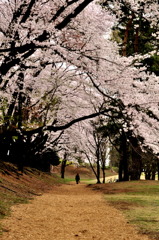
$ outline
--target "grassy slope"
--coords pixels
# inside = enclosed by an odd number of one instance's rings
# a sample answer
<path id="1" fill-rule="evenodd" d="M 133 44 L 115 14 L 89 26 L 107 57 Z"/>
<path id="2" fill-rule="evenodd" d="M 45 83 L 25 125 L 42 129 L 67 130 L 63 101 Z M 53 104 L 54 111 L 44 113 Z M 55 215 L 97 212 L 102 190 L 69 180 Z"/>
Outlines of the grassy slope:
<path id="1" fill-rule="evenodd" d="M 12 205 L 22 203 L 26 203 L 30 200 L 34 198 L 34 197 L 42 194 L 47 191 L 51 190 L 54 184 L 59 184 L 63 182 L 61 179 L 54 174 L 49 174 L 41 172 L 35 169 L 27 168 L 24 169 L 24 173 L 22 175 L 17 169 L 17 167 L 12 164 L 8 163 L 0 162 L 0 219 L 1 219 L 6 216 L 10 215 L 10 209 Z M 4 230 L 0 228 L 0 233 Z"/>
<path id="2" fill-rule="evenodd" d="M 106 200 L 108 201 L 120 210 L 124 212 L 129 222 L 133 224 L 143 233 L 150 235 L 150 239 L 159 239 L 159 181 L 133 181 L 131 182 L 122 182 L 102 184 L 90 184 L 90 187 L 96 190 L 102 191 L 105 195 Z M 16 166 L 8 163 L 4 163 L 0 162 L 0 218 L 10 214 L 10 208 L 13 204 L 26 203 L 31 199 L 37 196 L 49 191 L 53 188 L 54 184 L 59 184 L 64 183 L 70 181 L 74 181 L 75 174 L 79 172 L 82 181 L 89 183 L 91 179 L 95 178 L 93 173 L 89 168 L 70 166 L 66 167 L 65 180 L 61 180 L 60 175 L 60 167 L 55 167 L 53 173 L 49 174 L 41 172 L 35 169 L 26 168 L 23 175 L 19 172 L 17 170 Z M 106 174 L 107 177 L 115 174 L 110 171 L 107 171 Z M 0 231 L 3 232 L 3 228 Z"/>
<path id="3" fill-rule="evenodd" d="M 90 183 L 88 182 L 96 179 L 95 178 L 95 176 L 90 167 L 85 167 L 81 166 L 77 167 L 74 165 L 68 165 L 66 168 L 65 174 L 65 178 L 69 181 L 74 181 L 76 173 L 78 172 L 80 174 L 80 178 L 82 182 Z M 106 170 L 106 177 L 110 177 L 116 175 L 116 173 L 111 171 L 112 170 Z M 57 174 L 59 177 L 60 175 L 60 166 L 57 166 L 56 168 L 55 166 L 53 172 Z M 101 178 L 102 176 L 102 170 L 101 172 Z M 93 181 L 95 182 L 97 181 Z"/>
<path id="4" fill-rule="evenodd" d="M 154 239 L 159 240 L 159 181 L 133 181 L 131 182 L 124 182 L 114 183 L 102 185 L 96 185 L 92 186 L 94 190 L 98 190 L 103 192 L 107 201 L 115 207 L 123 212 L 127 218 L 130 223 L 135 225 L 136 228 L 143 233 L 149 235 L 150 239 Z"/>
<path id="5" fill-rule="evenodd" d="M 24 173 L 22 174 L 18 171 L 15 165 L 9 163 L 5 163 L 0 161 L 0 218 L 10 214 L 10 207 L 14 204 L 22 203 L 26 203 L 35 196 L 39 195 L 47 191 L 51 190 L 54 184 L 58 184 L 67 182 L 74 181 L 75 175 L 78 171 L 80 175 L 82 181 L 87 180 L 95 178 L 90 168 L 79 167 L 73 166 L 67 166 L 65 174 L 65 180 L 60 179 L 60 166 L 54 168 L 53 173 L 51 174 L 44 173 L 35 169 L 27 168 L 24 169 Z M 109 171 L 108 170 L 107 175 L 114 174 Z"/>
<path id="6" fill-rule="evenodd" d="M 53 173 L 49 174 L 39 171 L 35 169 L 27 168 L 24 169 L 24 173 L 22 174 L 18 171 L 15 165 L 9 163 L 5 163 L 0 161 L 0 218 L 10 214 L 10 208 L 13 204 L 24 203 L 28 202 L 28 200 L 32 199 L 34 196 L 39 195 L 45 192 L 50 190 L 54 184 L 58 184 L 63 183 L 70 181 L 74 181 L 75 175 L 78 171 L 80 174 L 82 180 L 88 179 L 93 179 L 94 175 L 90 168 L 79 167 L 73 166 L 67 166 L 65 174 L 65 180 L 60 179 L 60 166 L 54 168 Z"/>

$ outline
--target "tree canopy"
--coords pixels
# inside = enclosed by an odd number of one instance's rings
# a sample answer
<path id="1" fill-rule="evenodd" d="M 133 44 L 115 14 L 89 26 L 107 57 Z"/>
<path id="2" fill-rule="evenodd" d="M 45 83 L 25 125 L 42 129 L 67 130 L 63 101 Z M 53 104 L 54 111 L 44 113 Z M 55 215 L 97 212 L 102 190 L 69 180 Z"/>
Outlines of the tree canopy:
<path id="1" fill-rule="evenodd" d="M 72 148 L 81 143 L 78 141 L 74 144 L 75 132 L 79 126 L 81 121 L 86 120 L 84 124 L 90 129 L 90 123 L 88 119 L 101 115 L 106 123 L 113 119 L 120 118 L 119 122 L 125 132 L 131 132 L 132 136 L 138 139 L 143 149 L 149 147 L 155 154 L 159 153 L 158 141 L 159 137 L 159 111 L 158 88 L 159 80 L 156 68 L 159 60 L 155 60 L 155 64 L 149 64 L 147 60 L 158 59 L 158 16 L 159 6 L 158 1 L 113 0 L 96 2 L 92 0 L 63 0 L 57 1 L 47 0 L 2 0 L 0 6 L 0 89 L 1 93 L 0 124 L 0 141 L 4 148 L 2 156 L 15 155 L 14 146 L 20 146 L 35 155 L 47 148 L 64 145 L 68 147 L 68 142 L 72 142 Z M 120 47 L 112 37 L 112 27 L 118 30 L 119 40 L 123 42 Z M 155 71 L 151 68 L 155 67 Z"/>

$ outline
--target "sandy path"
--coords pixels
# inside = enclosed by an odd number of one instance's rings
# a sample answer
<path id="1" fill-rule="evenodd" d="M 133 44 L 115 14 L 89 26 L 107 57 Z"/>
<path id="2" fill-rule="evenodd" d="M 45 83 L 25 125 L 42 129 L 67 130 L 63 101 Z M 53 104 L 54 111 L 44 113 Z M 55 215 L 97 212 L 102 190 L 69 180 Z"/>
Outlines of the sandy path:
<path id="1" fill-rule="evenodd" d="M 110 206 L 107 203 L 104 199 L 103 195 L 86 187 L 83 183 L 78 185 L 72 184 L 70 185 L 63 185 L 59 187 L 55 187 L 52 192 L 36 198 L 28 204 L 14 206 L 12 216 L 7 218 L 2 221 L 3 227 L 7 230 L 0 239 L 5 240 L 75 240 L 85 240 L 83 239 L 92 240 L 148 240 L 147 236 L 142 236 L 137 234 L 133 227 L 128 224 L 124 218 L 121 212 Z"/>

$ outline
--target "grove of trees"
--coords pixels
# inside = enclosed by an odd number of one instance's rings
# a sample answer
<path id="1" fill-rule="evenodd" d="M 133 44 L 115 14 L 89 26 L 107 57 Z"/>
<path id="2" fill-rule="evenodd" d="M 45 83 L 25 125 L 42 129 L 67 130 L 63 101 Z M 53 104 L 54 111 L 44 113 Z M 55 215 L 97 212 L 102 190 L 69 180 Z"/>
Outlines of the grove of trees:
<path id="1" fill-rule="evenodd" d="M 60 157 L 65 165 L 67 157 L 72 160 L 87 159 L 92 167 L 99 184 L 100 181 L 100 168 L 102 168 L 105 179 L 105 162 L 108 149 L 116 149 L 118 158 L 116 163 L 119 168 L 119 180 L 123 181 L 139 179 L 141 172 L 145 170 L 147 179 L 154 179 L 154 174 L 159 171 L 159 85 L 159 4 L 157 0 L 103 0 L 99 1 L 91 0 L 0 0 L 0 161 L 10 161 L 18 165 L 19 170 L 23 171 L 23 166 L 32 166 L 48 171 L 50 164 L 58 165 Z"/>

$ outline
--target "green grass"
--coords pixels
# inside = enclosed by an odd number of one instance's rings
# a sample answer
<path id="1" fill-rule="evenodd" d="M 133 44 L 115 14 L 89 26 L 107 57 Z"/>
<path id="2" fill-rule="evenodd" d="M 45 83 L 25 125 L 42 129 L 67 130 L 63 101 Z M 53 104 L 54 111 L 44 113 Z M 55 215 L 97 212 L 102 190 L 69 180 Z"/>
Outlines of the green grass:
<path id="1" fill-rule="evenodd" d="M 10 216 L 11 212 L 11 206 L 15 204 L 23 203 L 23 204 L 28 202 L 28 200 L 27 199 L 23 197 L 19 197 L 15 195 L 7 193 L 0 193 L 0 219 L 1 219 L 7 216 Z M 0 224 L 0 236 L 4 230 Z"/>
<path id="2" fill-rule="evenodd" d="M 28 201 L 29 200 L 23 197 L 19 197 L 15 195 L 3 193 L 0 193 L 0 218 L 4 218 L 2 217 L 7 216 L 10 214 L 10 207 L 15 204 L 23 203 L 27 203 Z"/>
<path id="3" fill-rule="evenodd" d="M 133 181 L 135 182 L 112 183 L 111 191 L 105 195 L 106 200 L 112 204 L 118 209 L 123 211 L 125 215 L 129 222 L 135 225 L 135 226 L 140 232 L 148 234 L 155 239 L 159 239 L 159 181 Z M 110 191 L 110 186 L 109 189 Z"/>
<path id="4" fill-rule="evenodd" d="M 65 183 L 74 182 L 75 180 L 75 179 L 70 177 L 66 177 L 66 178 L 59 180 L 62 182 L 60 183 Z"/>
<path id="5" fill-rule="evenodd" d="M 0 172 L 5 172 L 7 168 L 7 174 L 0 174 L 0 220 L 7 216 L 11 216 L 11 207 L 16 204 L 21 204 L 28 203 L 31 198 L 32 200 L 35 196 L 40 195 L 50 189 L 51 189 L 54 184 L 57 184 L 65 182 L 55 174 L 50 174 L 44 173 L 38 170 L 29 168 L 25 168 L 24 173 L 23 175 L 18 172 L 15 166 L 9 163 L 5 163 L 5 164 L 1 170 L 0 168 Z M 0 224 L 0 234 L 2 234 L 5 229 L 4 230 Z"/>

